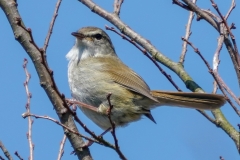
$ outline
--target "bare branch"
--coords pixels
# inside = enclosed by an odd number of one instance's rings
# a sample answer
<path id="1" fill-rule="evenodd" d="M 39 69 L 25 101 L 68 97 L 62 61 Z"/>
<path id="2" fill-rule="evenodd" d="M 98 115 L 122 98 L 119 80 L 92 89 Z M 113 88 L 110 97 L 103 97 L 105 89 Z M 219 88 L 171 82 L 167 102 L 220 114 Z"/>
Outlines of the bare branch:
<path id="1" fill-rule="evenodd" d="M 224 31 L 224 32 L 221 31 L 221 27 L 222 28 L 220 24 L 225 21 L 226 23 L 226 20 L 223 21 L 223 20 L 219 18 L 215 15 L 212 13 L 211 14 L 205 10 L 200 9 L 197 5 L 191 2 L 193 1 L 189 0 L 183 0 L 186 4 L 187 5 L 198 15 L 201 15 L 201 18 L 205 20 L 216 29 L 219 33 L 224 35 L 224 43 L 228 51 L 233 63 L 236 74 L 238 78 L 239 87 L 240 85 L 240 72 L 238 60 L 239 55 L 237 54 L 236 53 L 234 48 L 236 48 L 237 47 L 233 47 L 234 43 L 234 41 L 233 41 L 233 46 L 232 44 L 231 40 L 229 38 L 229 33 Z M 226 24 L 225 26 L 227 27 Z M 212 16 L 214 15 L 214 17 Z"/>
<path id="2" fill-rule="evenodd" d="M 118 16 L 118 18 L 120 13 L 122 2 L 123 4 L 124 0 L 114 0 L 114 14 Z"/>
<path id="3" fill-rule="evenodd" d="M 225 20 L 227 20 L 230 15 L 232 11 L 236 6 L 235 0 L 232 0 L 232 2 L 229 10 L 225 17 Z"/>
<path id="4" fill-rule="evenodd" d="M 26 89 L 27 98 L 26 109 L 29 114 L 30 112 L 30 100 L 32 96 L 32 94 L 30 92 L 28 87 L 29 81 L 31 77 L 31 76 L 28 71 L 27 68 L 27 63 L 28 63 L 27 59 L 24 59 L 24 62 L 23 67 L 26 75 L 26 79 L 24 83 L 25 91 Z M 29 144 L 30 153 L 29 160 L 33 160 L 33 156 L 34 152 L 33 153 L 34 147 L 34 145 L 32 141 L 32 127 L 33 121 L 30 116 L 29 118 L 28 116 L 28 131 L 27 136 Z"/>
<path id="5" fill-rule="evenodd" d="M 13 160 L 13 159 L 10 154 L 8 150 L 6 148 L 0 140 L 0 147 L 4 154 L 7 158 L 9 160 Z"/>
<path id="6" fill-rule="evenodd" d="M 55 8 L 54 14 L 51 21 L 47 36 L 46 37 L 44 44 L 43 51 L 45 54 L 47 49 L 49 42 L 50 38 L 52 33 L 53 27 L 55 23 L 55 21 L 58 15 L 58 11 L 62 0 L 58 0 Z"/>
<path id="7" fill-rule="evenodd" d="M 187 21 L 186 29 L 186 33 L 184 38 L 188 40 L 189 39 L 192 32 L 191 31 L 191 27 L 194 16 L 194 12 L 190 11 L 189 14 L 188 23 Z M 187 42 L 183 41 L 182 50 L 180 58 L 179 63 L 183 64 L 184 63 L 185 57 L 187 50 Z M 196 3 L 196 0 L 193 0 L 193 3 Z"/>
<path id="8" fill-rule="evenodd" d="M 237 62 L 239 69 L 240 67 L 240 59 L 238 50 L 235 37 L 231 31 L 231 30 L 228 25 L 226 20 L 221 13 L 217 5 L 214 1 L 215 0 L 210 0 L 212 3 L 212 5 L 218 13 L 222 20 L 225 25 L 226 29 L 227 27 L 228 33 L 229 33 L 233 43 L 235 51 L 236 62 Z"/>
<path id="9" fill-rule="evenodd" d="M 217 125 L 217 124 L 216 120 L 212 118 L 203 110 L 198 110 L 198 109 L 196 110 L 200 113 L 211 122 L 216 125 Z"/>
<path id="10" fill-rule="evenodd" d="M 22 116 L 24 118 L 31 116 L 37 118 L 46 119 L 51 121 L 57 124 L 58 125 L 62 126 L 63 127 L 69 131 L 77 135 L 86 139 L 94 142 L 100 144 L 99 142 L 93 139 L 83 135 L 76 131 L 72 129 L 67 126 L 66 126 L 58 121 L 48 116 L 41 116 L 29 113 L 25 112 L 27 113 L 23 113 Z"/>
<path id="11" fill-rule="evenodd" d="M 64 134 L 63 138 L 60 144 L 60 147 L 58 156 L 57 160 L 61 160 L 62 157 L 64 153 L 64 147 L 66 140 L 67 136 Z"/>
<path id="12" fill-rule="evenodd" d="M 220 35 L 219 39 L 218 37 L 218 43 L 217 48 L 213 57 L 213 72 L 218 72 L 218 67 L 220 62 L 219 58 L 220 52 L 222 48 L 224 38 L 223 35 Z M 217 91 L 218 86 L 216 81 L 214 79 L 214 84 L 213 84 L 214 86 L 213 93 L 216 93 Z"/>

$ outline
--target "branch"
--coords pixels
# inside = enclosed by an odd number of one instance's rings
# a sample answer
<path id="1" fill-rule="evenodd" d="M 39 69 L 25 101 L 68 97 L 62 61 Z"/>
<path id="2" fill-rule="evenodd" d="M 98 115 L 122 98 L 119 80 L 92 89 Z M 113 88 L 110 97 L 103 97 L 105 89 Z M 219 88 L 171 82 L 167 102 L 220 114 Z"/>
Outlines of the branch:
<path id="1" fill-rule="evenodd" d="M 57 160 L 61 160 L 62 157 L 64 152 L 64 147 L 66 140 L 67 136 L 64 134 L 63 138 L 60 144 L 60 147 L 58 156 Z"/>
<path id="2" fill-rule="evenodd" d="M 238 68 L 240 64 L 240 59 L 238 51 L 235 37 L 231 31 L 231 30 L 228 25 L 226 20 L 221 13 L 217 5 L 214 1 L 215 0 L 210 0 L 212 3 L 212 5 L 218 13 L 222 20 L 225 25 L 226 29 L 227 27 L 228 33 L 229 33 L 233 43 L 235 51 L 236 61 L 238 64 Z M 231 13 L 230 11 L 229 14 Z"/>
<path id="3" fill-rule="evenodd" d="M 222 48 L 224 38 L 221 34 L 218 39 L 218 43 L 217 48 L 213 57 L 213 72 L 218 72 L 218 67 L 220 62 L 219 58 L 220 52 Z M 214 85 L 213 83 L 214 87 L 213 92 L 215 94 L 217 91 L 218 86 L 216 81 L 214 79 Z"/>
<path id="4" fill-rule="evenodd" d="M 236 74 L 238 78 L 238 82 L 240 87 L 240 74 L 239 58 L 238 59 L 239 55 L 238 52 L 235 51 L 236 48 L 237 50 L 236 42 L 235 44 L 235 39 L 231 39 L 233 40 L 233 45 L 232 44 L 231 40 L 230 40 L 228 35 L 229 33 L 224 31 L 223 33 L 221 27 L 220 23 L 225 22 L 227 21 L 224 18 L 220 21 L 213 18 L 214 17 L 210 16 L 214 14 L 209 15 L 209 13 L 204 10 L 201 9 L 193 3 L 192 2 L 191 0 L 183 0 L 188 7 L 190 7 L 192 11 L 194 11 L 197 15 L 201 15 L 201 18 L 205 20 L 211 25 L 218 31 L 220 35 L 223 34 L 224 36 L 224 43 L 227 49 L 232 60 L 232 62 L 234 66 Z M 228 28 L 229 28 L 226 23 L 224 23 L 226 28 Z M 235 38 L 233 37 L 231 36 L 231 38 Z M 217 17 L 216 14 L 215 17 Z M 230 31 L 228 29 L 226 30 Z M 234 45 L 234 48 L 233 46 Z"/>
<path id="5" fill-rule="evenodd" d="M 65 109 L 62 96 L 58 90 L 53 77 L 52 71 L 48 67 L 41 50 L 34 44 L 33 38 L 29 29 L 26 29 L 20 15 L 19 15 L 16 2 L 11 0 L 0 0 L 0 6 L 4 12 L 12 28 L 15 38 L 20 44 L 31 58 L 40 80 L 40 84 L 48 96 L 62 124 L 74 130 L 78 130 L 74 122 L 70 113 L 68 112 L 64 112 Z M 73 148 L 74 148 L 79 159 L 92 160 L 88 147 L 82 148 L 80 147 L 85 144 L 82 138 L 70 132 L 67 136 Z"/>
<path id="6" fill-rule="evenodd" d="M 229 10 L 225 17 L 225 20 L 227 20 L 230 15 L 232 11 L 236 6 L 235 0 L 232 0 L 232 2 Z"/>
<path id="7" fill-rule="evenodd" d="M 114 14 L 118 16 L 119 17 L 120 12 L 122 4 L 124 1 L 125 0 L 114 0 Z"/>
<path id="8" fill-rule="evenodd" d="M 32 98 L 32 94 L 30 92 L 28 87 L 29 81 L 31 77 L 31 76 L 28 71 L 27 68 L 27 63 L 28 63 L 27 59 L 24 59 L 24 63 L 23 66 L 26 76 L 26 81 L 25 79 L 24 85 L 26 92 L 27 96 L 27 100 L 26 107 L 27 113 L 30 113 L 30 99 Z M 33 153 L 34 148 L 34 145 L 32 141 L 32 127 L 33 121 L 30 116 L 29 118 L 28 116 L 28 130 L 27 137 L 29 144 L 30 153 L 29 160 L 33 160 L 33 156 L 34 152 Z"/>
<path id="9" fill-rule="evenodd" d="M 0 142 L 0 147 L 4 154 L 7 158 L 9 160 L 13 160 L 13 159 L 10 154 L 1 141 Z"/>
<path id="10" fill-rule="evenodd" d="M 31 116 L 36 118 L 37 120 L 37 118 L 46 119 L 51 121 L 57 124 L 58 125 L 62 126 L 64 128 L 80 137 L 82 137 L 86 139 L 94 142 L 100 144 L 99 142 L 93 139 L 83 135 L 79 133 L 79 132 L 72 129 L 67 126 L 66 126 L 58 121 L 48 116 L 41 116 L 29 113 L 25 112 L 27 113 L 23 113 L 22 116 L 24 118 Z"/>
<path id="11" fill-rule="evenodd" d="M 44 43 L 43 51 L 45 54 L 49 43 L 50 38 L 52 33 L 53 27 L 55 23 L 55 21 L 58 15 L 58 11 L 62 0 L 58 0 L 58 1 L 55 8 L 54 14 L 51 21 L 50 25 L 49 30 Z"/>
<path id="12" fill-rule="evenodd" d="M 200 113 L 212 123 L 216 125 L 217 125 L 217 124 L 216 120 L 210 117 L 205 111 L 201 110 L 196 110 Z"/>
<path id="13" fill-rule="evenodd" d="M 189 14 L 188 22 L 186 26 L 186 33 L 184 38 L 188 40 L 189 39 L 192 32 L 191 31 L 191 27 L 194 16 L 194 12 L 190 11 Z M 185 57 L 187 50 L 187 43 L 184 41 L 183 40 L 182 50 L 180 58 L 179 63 L 183 64 L 184 62 Z M 196 3 L 196 0 L 193 0 L 193 3 Z"/>

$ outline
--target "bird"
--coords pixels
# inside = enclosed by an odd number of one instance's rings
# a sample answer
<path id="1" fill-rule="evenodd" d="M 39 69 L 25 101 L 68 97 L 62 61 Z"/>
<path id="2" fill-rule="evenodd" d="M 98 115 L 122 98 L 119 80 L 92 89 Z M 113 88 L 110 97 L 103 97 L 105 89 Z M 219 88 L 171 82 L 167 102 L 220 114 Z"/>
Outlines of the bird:
<path id="1" fill-rule="evenodd" d="M 73 99 L 84 103 L 93 106 L 94 110 L 80 105 L 79 107 L 85 115 L 97 125 L 104 130 L 106 130 L 112 127 L 107 113 L 109 110 L 109 100 L 105 97 L 111 93 L 110 102 L 113 107 L 110 114 L 112 120 L 115 124 L 116 127 L 122 127 L 127 125 L 131 122 L 138 121 L 144 116 L 155 122 L 155 121 L 151 113 L 151 110 L 159 106 L 171 106 L 204 110 L 210 110 L 217 109 L 224 105 L 225 101 L 225 96 L 218 94 L 199 93 L 191 92 L 163 91 L 159 90 L 151 90 L 143 78 L 136 73 L 121 61 L 117 55 L 114 47 L 108 34 L 103 30 L 97 27 L 88 26 L 81 28 L 76 32 L 71 33 L 76 39 L 75 43 L 66 56 L 68 63 L 68 79 L 69 85 Z"/>

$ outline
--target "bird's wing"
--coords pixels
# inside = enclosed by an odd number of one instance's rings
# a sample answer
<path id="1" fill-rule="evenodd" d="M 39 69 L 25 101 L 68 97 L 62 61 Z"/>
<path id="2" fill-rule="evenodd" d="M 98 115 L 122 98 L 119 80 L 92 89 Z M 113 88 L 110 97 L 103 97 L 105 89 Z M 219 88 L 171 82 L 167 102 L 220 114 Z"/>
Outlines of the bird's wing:
<path id="1" fill-rule="evenodd" d="M 145 96 L 155 101 L 158 101 L 151 95 L 149 86 L 147 85 L 143 79 L 132 70 L 124 64 L 118 59 L 116 60 L 114 60 L 108 63 L 109 66 L 107 67 L 101 68 L 109 74 L 111 78 L 114 82 L 119 84 L 125 88 Z"/>

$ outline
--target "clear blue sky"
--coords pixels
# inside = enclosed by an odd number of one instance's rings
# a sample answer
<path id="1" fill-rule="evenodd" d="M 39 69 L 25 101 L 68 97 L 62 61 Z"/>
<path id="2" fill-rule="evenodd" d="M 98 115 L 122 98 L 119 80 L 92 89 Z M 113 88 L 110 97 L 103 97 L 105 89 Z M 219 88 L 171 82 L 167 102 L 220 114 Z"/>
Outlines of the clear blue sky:
<path id="1" fill-rule="evenodd" d="M 236 160 L 240 158 L 234 143 L 223 131 L 212 124 L 195 110 L 165 107 L 159 107 L 152 111 L 157 125 L 145 118 L 126 127 L 117 129 L 117 135 L 121 149 L 128 159 L 133 160 L 158 159 L 169 160 L 173 159 L 196 160 L 218 160 L 221 155 L 227 160 Z M 22 118 L 21 114 L 25 112 L 26 96 L 24 87 L 25 75 L 22 66 L 24 57 L 29 60 L 28 69 L 32 76 L 30 81 L 29 88 L 33 96 L 31 100 L 31 112 L 40 115 L 47 115 L 58 119 L 55 112 L 44 91 L 40 86 L 38 77 L 30 59 L 19 43 L 15 40 L 9 24 L 4 14 L 0 10 L 0 17 L 1 27 L 0 31 L 1 41 L 0 45 L 1 51 L 0 66 L 0 93 L 1 105 L 0 138 L 12 155 L 16 150 L 26 160 L 30 154 L 26 136 L 27 130 L 27 120 Z M 185 35 L 185 27 L 189 13 L 168 1 L 142 1 L 133 0 L 124 2 L 121 12 L 121 19 L 142 36 L 150 40 L 152 44 L 173 61 L 178 61 L 180 56 L 182 43 L 181 36 Z M 111 26 L 111 24 L 95 14 L 76 0 L 74 1 L 63 1 L 59 13 L 47 52 L 47 56 L 50 67 L 54 72 L 54 77 L 60 91 L 70 98 L 70 92 L 67 79 L 67 67 L 68 63 L 65 56 L 73 45 L 75 40 L 71 33 L 85 26 L 96 26 L 102 28 L 106 25 Z M 141 75 L 152 89 L 175 90 L 169 82 L 147 58 L 133 46 L 114 33 L 107 31 L 111 38 L 118 54 L 122 61 Z M 37 1 L 26 0 L 18 2 L 18 9 L 26 26 L 32 29 L 34 38 L 39 47 L 42 47 L 48 30 L 55 6 L 56 1 L 43 0 Z M 50 121 L 35 118 L 33 126 L 33 141 L 35 145 L 34 155 L 36 160 L 45 159 L 56 159 L 63 134 L 62 128 Z M 213 54 L 216 48 L 218 34 L 209 24 L 202 20 L 198 22 L 194 19 L 191 40 L 200 50 L 209 63 L 212 64 Z M 201 59 L 189 48 L 184 65 L 185 69 L 198 84 L 207 92 L 212 92 L 213 86 L 213 80 Z M 222 77 L 238 97 L 239 95 L 239 88 L 231 60 L 224 46 L 220 56 L 221 62 L 219 70 Z M 109 159 L 114 160 L 120 159 L 114 151 L 94 143 L 90 148 L 91 154 L 95 160 Z M 230 17 L 228 23 L 236 23 L 237 29 L 233 31 L 240 47 L 239 17 L 240 10 L 238 5 Z M 222 109 L 226 117 L 234 127 L 240 122 L 239 118 L 227 103 Z M 78 109 L 78 115 L 87 126 L 99 134 L 103 131 L 87 118 Z M 78 159 L 69 153 L 73 150 L 70 144 L 67 140 L 63 160 Z M 113 0 L 105 1 L 95 0 L 99 5 L 112 12 Z M 222 13 L 226 13 L 230 5 L 230 1 L 224 1 L 216 0 Z M 166 69 L 180 88 L 184 91 L 188 91 L 182 81 L 172 72 Z M 198 5 L 203 8 L 210 9 L 215 13 L 209 1 L 198 1 Z M 111 142 L 113 142 L 112 136 L 108 134 L 104 137 Z M 1 150 L 0 155 L 4 156 Z M 80 126 L 79 130 L 83 132 Z"/>

